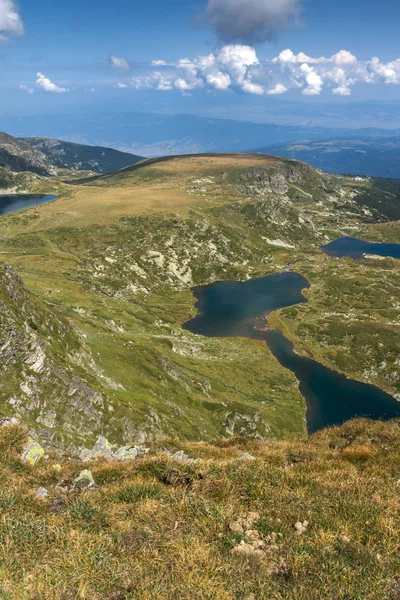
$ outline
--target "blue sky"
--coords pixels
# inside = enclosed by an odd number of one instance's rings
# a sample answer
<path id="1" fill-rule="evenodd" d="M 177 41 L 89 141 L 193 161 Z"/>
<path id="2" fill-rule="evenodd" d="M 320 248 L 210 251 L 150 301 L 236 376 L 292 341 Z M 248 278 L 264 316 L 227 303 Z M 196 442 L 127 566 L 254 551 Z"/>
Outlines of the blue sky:
<path id="1" fill-rule="evenodd" d="M 240 0 L 148 0 L 142 3 L 130 0 L 34 0 L 0 0 L 0 110 L 28 115 L 40 112 L 66 110 L 76 111 L 87 106 L 97 106 L 111 101 L 121 109 L 196 111 L 207 114 L 207 109 L 225 105 L 246 109 L 253 105 L 269 107 L 276 100 L 338 103 L 365 100 L 400 100 L 400 59 L 398 25 L 400 21 L 400 3 L 396 0 L 303 0 L 246 0 L 246 16 L 255 13 L 245 32 L 240 29 Z M 151 65 L 153 60 L 161 60 L 167 64 Z M 261 22 L 265 27 L 256 29 Z"/>

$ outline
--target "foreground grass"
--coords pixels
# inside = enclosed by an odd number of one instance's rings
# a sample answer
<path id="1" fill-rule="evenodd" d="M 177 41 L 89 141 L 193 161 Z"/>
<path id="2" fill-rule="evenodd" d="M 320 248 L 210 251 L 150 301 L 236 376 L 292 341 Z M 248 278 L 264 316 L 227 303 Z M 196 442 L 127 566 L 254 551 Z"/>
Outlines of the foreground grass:
<path id="1" fill-rule="evenodd" d="M 210 443 L 158 442 L 146 458 L 122 464 L 100 461 L 84 464 L 72 457 L 51 455 L 34 468 L 21 464 L 18 457 L 27 435 L 20 426 L 0 429 L 0 597 L 6 600 L 34 599 L 147 600 L 153 599 L 222 600 L 300 599 L 395 600 L 400 594 L 400 513 L 399 509 L 400 421 L 383 423 L 360 420 L 320 433 L 305 442 L 257 442 L 238 439 Z M 252 527 L 266 544 L 261 555 L 252 552 L 245 556 L 232 551 L 247 536 L 233 532 L 230 524 L 251 510 L 258 513 Z M 99 488 L 91 492 L 75 492 L 70 483 L 88 465 Z M 167 457 L 164 451 L 180 448 L 201 461 L 184 465 Z M 306 520 L 310 523 L 303 536 L 297 535 L 293 524 Z M 40 485 L 48 488 L 49 498 L 40 501 L 35 494 Z M 237 460 L 246 451 L 257 457 L 252 461 Z M 68 492 L 55 488 L 62 481 Z"/>

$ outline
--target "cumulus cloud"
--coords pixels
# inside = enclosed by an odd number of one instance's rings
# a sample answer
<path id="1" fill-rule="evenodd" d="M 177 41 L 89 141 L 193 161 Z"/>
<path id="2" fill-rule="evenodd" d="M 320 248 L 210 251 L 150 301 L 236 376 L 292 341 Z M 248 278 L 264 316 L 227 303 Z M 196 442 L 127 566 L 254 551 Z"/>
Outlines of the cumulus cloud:
<path id="1" fill-rule="evenodd" d="M 269 95 L 280 95 L 285 93 L 286 91 L 287 93 L 287 88 L 282 84 L 276 84 L 273 88 L 269 89 L 266 93 Z"/>
<path id="2" fill-rule="evenodd" d="M 24 32 L 24 27 L 23 22 L 15 4 L 14 0 L 0 0 L 0 40 L 6 40 L 11 35 L 22 35 Z"/>
<path id="3" fill-rule="evenodd" d="M 156 65 L 151 65 L 147 73 L 127 80 L 126 85 L 141 89 L 153 89 L 164 91 L 176 89 L 185 92 L 202 88 L 211 91 L 221 91 L 231 90 L 241 93 L 260 95 L 280 95 L 292 90 L 297 90 L 306 96 L 318 96 L 326 89 L 337 96 L 350 96 L 353 86 L 363 84 L 380 84 L 393 85 L 400 84 L 400 59 L 385 63 L 375 57 L 365 61 L 360 60 L 348 50 L 341 50 L 330 57 L 312 57 L 302 52 L 296 54 L 290 49 L 284 50 L 277 56 L 268 60 L 260 60 L 254 47 L 240 44 L 224 45 L 211 54 L 198 56 L 193 59 L 183 58 L 159 70 Z"/>
<path id="4" fill-rule="evenodd" d="M 208 0 L 208 2 L 202 21 L 213 28 L 222 42 L 232 42 L 239 41 L 247 43 L 261 42 L 272 38 L 277 33 L 285 29 L 298 19 L 301 10 L 302 0 Z"/>
<path id="5" fill-rule="evenodd" d="M 163 60 L 157 59 L 152 61 L 152 66 L 165 66 L 168 64 Z"/>
<path id="6" fill-rule="evenodd" d="M 69 91 L 68 89 L 59 86 L 54 83 L 47 77 L 43 73 L 38 72 L 36 78 L 36 85 L 41 88 L 45 91 L 49 93 L 64 93 Z"/>
<path id="7" fill-rule="evenodd" d="M 169 91 L 173 89 L 174 85 L 171 79 L 163 76 L 160 72 L 156 71 L 148 76 L 133 77 L 130 83 L 132 86 L 138 90 L 149 89 L 154 89 L 160 91 Z M 187 87 L 183 87 L 181 88 L 177 88 L 183 90 L 191 88 Z M 185 83 L 182 79 L 182 87 Z"/>
<path id="8" fill-rule="evenodd" d="M 128 73 L 130 69 L 129 63 L 127 62 L 125 58 L 121 57 L 117 57 L 112 55 L 111 54 L 109 59 L 111 67 L 121 72 L 122 73 Z"/>

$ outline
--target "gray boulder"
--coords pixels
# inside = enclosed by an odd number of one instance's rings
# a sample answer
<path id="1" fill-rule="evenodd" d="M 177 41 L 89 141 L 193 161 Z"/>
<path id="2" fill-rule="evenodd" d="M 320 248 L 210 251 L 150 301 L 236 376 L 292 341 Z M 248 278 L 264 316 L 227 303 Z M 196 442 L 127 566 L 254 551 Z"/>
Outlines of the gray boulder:
<path id="1" fill-rule="evenodd" d="M 182 449 L 171 456 L 171 459 L 180 462 L 184 464 L 196 464 L 198 463 L 200 459 L 196 459 L 190 458 L 187 454 L 186 455 Z"/>
<path id="2" fill-rule="evenodd" d="M 120 448 L 115 452 L 113 454 L 113 459 L 119 461 L 133 460 L 136 459 L 140 452 L 141 448 L 136 446 L 125 446 Z"/>
<path id="3" fill-rule="evenodd" d="M 88 490 L 93 489 L 97 489 L 93 476 L 90 470 L 86 469 L 81 471 L 79 475 L 74 481 L 75 487 L 79 488 L 80 489 L 86 489 Z"/>
<path id="4" fill-rule="evenodd" d="M 27 443 L 21 455 L 21 461 L 29 464 L 34 465 L 43 457 L 45 452 L 39 443 L 34 440 L 30 438 Z"/>

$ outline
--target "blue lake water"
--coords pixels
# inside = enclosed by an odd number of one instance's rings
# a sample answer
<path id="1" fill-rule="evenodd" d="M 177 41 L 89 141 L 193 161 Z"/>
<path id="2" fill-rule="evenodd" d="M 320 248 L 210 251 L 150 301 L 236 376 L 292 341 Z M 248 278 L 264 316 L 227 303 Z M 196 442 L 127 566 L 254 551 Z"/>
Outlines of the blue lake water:
<path id="1" fill-rule="evenodd" d="M 46 203 L 56 198 L 56 196 L 54 195 L 20 194 L 8 195 L 0 195 L 0 216 L 28 208 Z"/>
<path id="2" fill-rule="evenodd" d="M 385 420 L 400 416 L 400 403 L 393 397 L 376 387 L 350 379 L 324 366 L 313 359 L 300 356 L 295 351 L 293 345 L 280 331 L 266 329 L 259 326 L 260 320 L 256 317 L 265 316 L 273 310 L 305 302 L 307 301 L 302 292 L 309 284 L 305 278 L 293 271 L 271 275 L 243 282 L 217 282 L 211 285 L 193 288 L 198 315 L 182 326 L 193 333 L 210 337 L 246 337 L 264 341 L 280 363 L 295 374 L 300 383 L 300 390 L 306 401 L 307 408 L 306 415 L 308 432 L 313 433 L 327 426 L 340 424 L 354 417 L 366 417 Z"/>
<path id="3" fill-rule="evenodd" d="M 327 255 L 338 257 L 350 257 L 356 260 L 362 259 L 364 254 L 369 254 L 378 255 L 384 257 L 390 257 L 400 259 L 400 244 L 390 243 L 379 243 L 369 242 L 359 239 L 347 236 L 344 236 L 333 241 L 323 247 L 322 249 Z"/>

